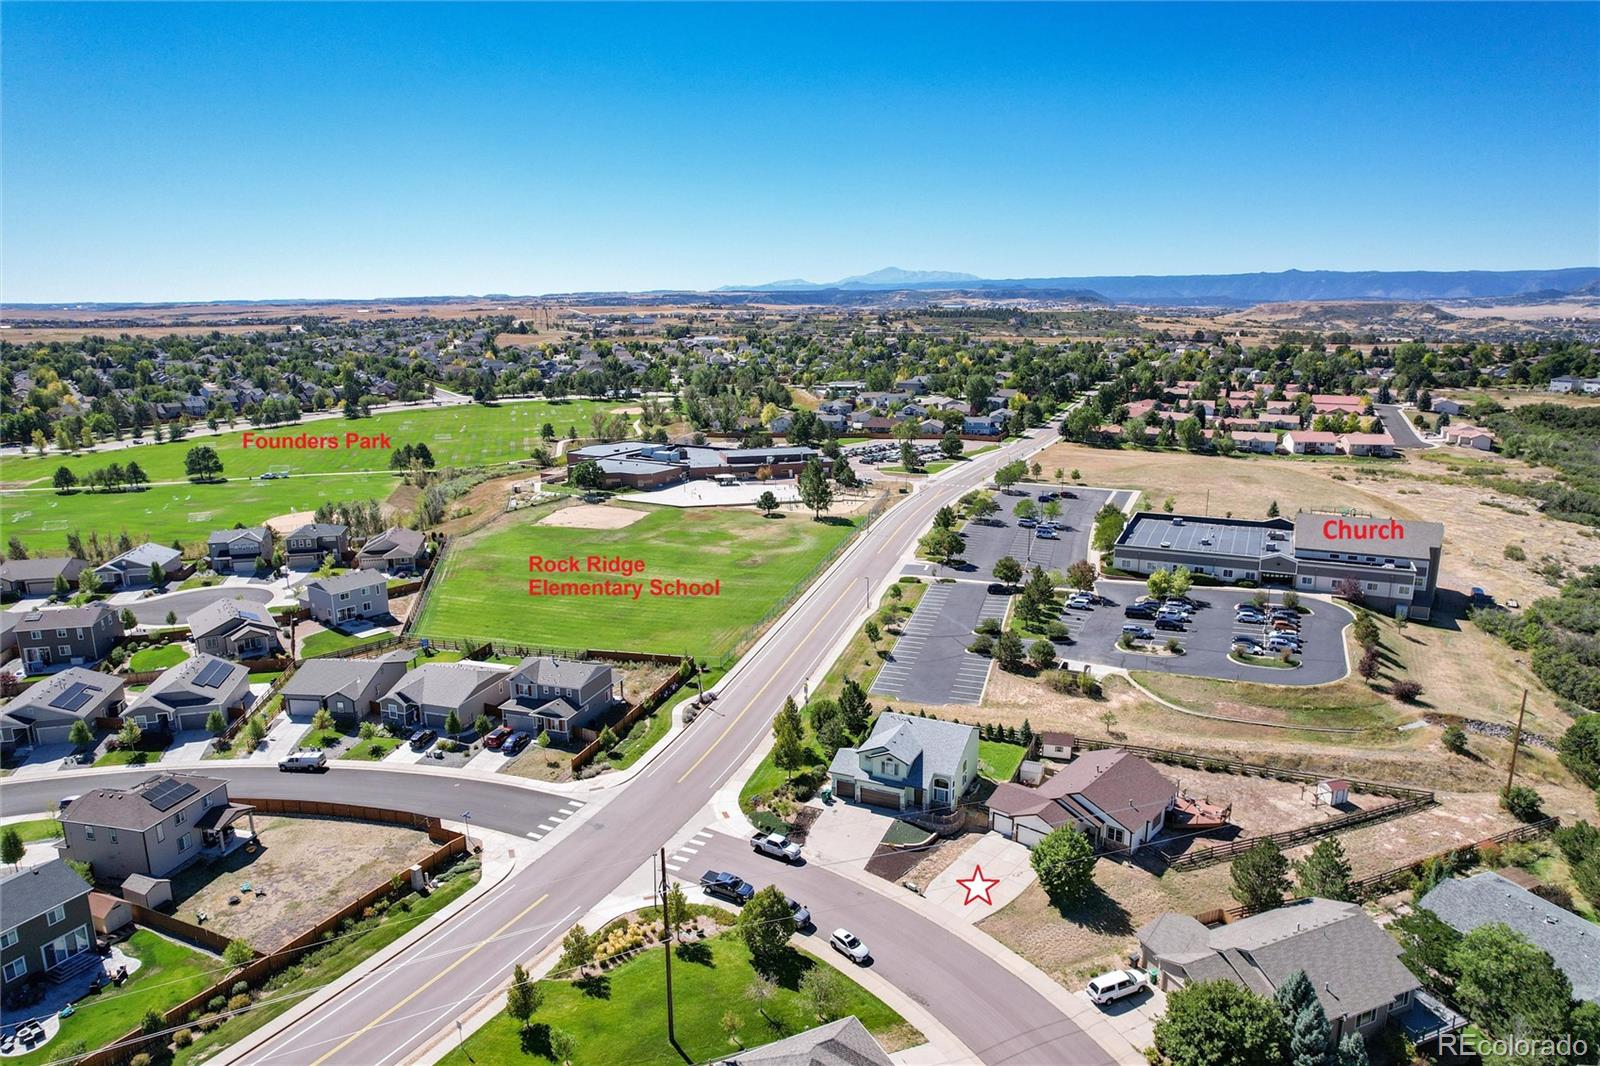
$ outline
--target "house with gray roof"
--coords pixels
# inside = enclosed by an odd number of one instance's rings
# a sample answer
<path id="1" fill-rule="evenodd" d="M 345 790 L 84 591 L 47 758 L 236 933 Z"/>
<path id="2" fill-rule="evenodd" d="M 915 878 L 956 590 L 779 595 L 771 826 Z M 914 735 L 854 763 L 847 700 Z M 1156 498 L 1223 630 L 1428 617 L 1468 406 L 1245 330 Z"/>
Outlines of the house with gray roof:
<path id="1" fill-rule="evenodd" d="M 84 721 L 92 727 L 103 718 L 119 717 L 124 704 L 124 683 L 121 678 L 87 669 L 73 667 L 50 676 L 26 689 L 0 709 L 0 747 L 7 752 L 18 748 L 69 743 L 69 734 L 75 722 Z"/>
<path id="2" fill-rule="evenodd" d="M 371 659 L 346 658 L 342 659 L 324 658 L 306 660 L 280 690 L 286 711 L 293 717 L 309 718 L 325 708 L 338 719 L 350 720 L 363 718 L 377 708 L 379 699 L 396 686 L 406 672 L 412 652 L 401 650 Z"/>
<path id="3" fill-rule="evenodd" d="M 1296 971 L 1306 972 L 1328 1019 L 1332 1044 L 1354 1031 L 1371 1040 L 1393 1019 L 1397 1022 L 1415 1008 L 1422 983 L 1399 961 L 1400 946 L 1356 904 L 1311 897 L 1210 929 L 1188 915 L 1169 912 L 1157 916 L 1137 931 L 1141 968 L 1158 970 L 1160 987 L 1171 990 L 1193 981 L 1224 979 L 1268 998 Z"/>
<path id="4" fill-rule="evenodd" d="M 249 819 L 254 838 L 253 807 L 230 802 L 227 781 L 186 773 L 156 774 L 130 789 L 100 788 L 85 793 L 63 808 L 60 818 L 63 830 L 61 849 L 65 858 L 90 863 L 97 882 L 118 884 L 132 875 L 162 879 L 204 856 L 224 854 L 243 843 L 233 826 L 241 818 Z"/>
<path id="5" fill-rule="evenodd" d="M 235 713 L 243 710 L 249 699 L 248 668 L 203 652 L 166 670 L 129 704 L 123 718 L 138 722 L 141 729 L 167 733 L 204 729 L 212 711 L 221 711 L 230 722 Z"/>
<path id="6" fill-rule="evenodd" d="M 1568 976 L 1576 999 L 1600 1003 L 1600 927 L 1494 872 L 1484 871 L 1465 878 L 1453 878 L 1440 882 L 1421 899 L 1420 906 L 1433 912 L 1442 921 L 1464 934 L 1489 923 L 1503 923 L 1549 954 L 1557 967 Z"/>
<path id="7" fill-rule="evenodd" d="M 758 1047 L 742 1050 L 733 1056 L 715 1060 L 717 1066 L 890 1066 L 892 1060 L 857 1017 L 850 1015 Z"/>
<path id="8" fill-rule="evenodd" d="M 60 858 L 6 875 L 0 882 L 0 971 L 8 988 L 30 976 L 50 975 L 55 979 L 92 966 L 97 956 L 91 949 L 95 941 L 89 902 L 90 885 Z"/>
<path id="9" fill-rule="evenodd" d="M 1166 812 L 1174 805 L 1177 787 L 1146 761 L 1121 749 L 1086 750 L 1035 788 L 1008 782 L 999 784 L 988 800 L 991 830 L 1031 847 L 1062 825 L 1077 825 L 1099 849 L 1134 851 L 1157 836 L 1165 826 Z"/>
<path id="10" fill-rule="evenodd" d="M 23 612 L 17 621 L 15 632 L 16 642 L 26 673 L 43 673 L 65 666 L 88 666 L 102 661 L 122 639 L 124 632 L 118 612 L 103 601 L 95 601 L 80 607 L 48 607 Z"/>
<path id="11" fill-rule="evenodd" d="M 157 583 L 152 580 L 153 566 L 160 569 L 163 584 L 181 575 L 184 568 L 180 551 L 167 546 L 148 542 L 137 546 L 96 567 L 95 572 L 103 589 L 110 591 L 153 587 Z"/>
<path id="12" fill-rule="evenodd" d="M 81 573 L 88 565 L 84 560 L 67 557 L 47 557 L 41 558 L 8 560 L 0 565 L 0 595 L 9 598 L 26 598 L 52 595 L 55 589 L 57 578 L 63 578 L 75 591 Z"/>
<path id="13" fill-rule="evenodd" d="M 300 526 L 288 534 L 284 539 L 285 560 L 288 567 L 299 570 L 315 569 L 321 566 L 327 556 L 332 555 L 336 563 L 343 563 L 348 553 L 348 527 L 342 524 L 318 523 L 313 522 Z"/>
<path id="14" fill-rule="evenodd" d="M 507 700 L 509 693 L 510 666 L 464 660 L 451 663 L 427 663 L 408 673 L 379 699 L 380 712 L 386 724 L 403 731 L 424 727 L 442 731 L 452 710 L 464 727 Z"/>
<path id="15" fill-rule="evenodd" d="M 572 660 L 546 656 L 531 656 L 521 661 L 510 674 L 510 697 L 498 707 L 504 724 L 535 736 L 547 731 L 553 739 L 569 739 L 581 729 L 594 728 L 601 716 L 619 700 L 619 676 L 613 668 L 602 663 Z"/>
<path id="16" fill-rule="evenodd" d="M 356 567 L 360 569 L 377 569 L 393 574 L 410 574 L 420 572 L 427 557 L 426 537 L 421 532 L 397 527 L 391 528 L 368 538 L 356 556 Z"/>
<path id="17" fill-rule="evenodd" d="M 195 646 L 201 652 L 234 660 L 260 659 L 280 653 L 282 649 L 278 622 L 264 606 L 241 600 L 217 600 L 189 615 L 188 623 Z"/>
<path id="18" fill-rule="evenodd" d="M 889 712 L 878 715 L 868 738 L 858 748 L 839 748 L 830 764 L 829 775 L 835 795 L 848 800 L 900 810 L 949 808 L 959 801 L 978 776 L 978 732 L 975 727 Z"/>
<path id="19" fill-rule="evenodd" d="M 341 574 L 311 579 L 300 586 L 299 599 L 308 611 L 311 618 L 325 626 L 334 626 L 357 619 L 385 618 L 390 614 L 386 575 L 378 569 L 354 569 Z"/>
<path id="20" fill-rule="evenodd" d="M 213 531 L 207 539 L 207 561 L 213 571 L 220 574 L 236 573 L 253 574 L 259 569 L 267 569 L 271 567 L 275 541 L 271 530 L 264 525 L 260 526 Z"/>

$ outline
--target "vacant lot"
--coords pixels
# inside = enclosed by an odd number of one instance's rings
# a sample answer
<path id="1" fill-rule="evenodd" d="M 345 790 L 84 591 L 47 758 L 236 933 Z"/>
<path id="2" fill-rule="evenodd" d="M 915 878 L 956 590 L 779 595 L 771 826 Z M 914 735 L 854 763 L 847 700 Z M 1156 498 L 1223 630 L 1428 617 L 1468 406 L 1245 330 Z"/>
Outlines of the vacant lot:
<path id="1" fill-rule="evenodd" d="M 541 647 L 643 650 L 717 658 L 732 652 L 766 613 L 809 576 L 820 560 L 858 528 L 856 520 L 835 518 L 818 522 L 796 514 L 767 519 L 749 510 L 644 508 L 642 519 L 616 529 L 571 528 L 545 523 L 549 507 L 514 513 L 457 542 L 448 552 L 416 630 L 422 636 L 471 640 L 479 638 Z M 721 594 L 706 596 L 651 596 L 648 586 L 639 599 L 586 596 L 529 596 L 529 555 L 557 558 L 597 555 L 644 561 L 645 571 L 632 577 L 588 573 L 547 575 L 550 580 L 588 582 L 601 580 L 721 582 Z M 610 504 L 606 507 L 633 509 L 634 505 Z"/>
<path id="2" fill-rule="evenodd" d="M 173 878 L 178 916 L 193 921 L 199 911 L 209 915 L 204 925 L 224 935 L 248 940 L 255 949 L 269 952 L 358 895 L 434 850 L 425 833 L 418 830 L 342 819 L 255 816 L 262 847 L 238 849 L 221 861 L 196 864 Z M 248 882 L 252 892 L 240 890 Z"/>

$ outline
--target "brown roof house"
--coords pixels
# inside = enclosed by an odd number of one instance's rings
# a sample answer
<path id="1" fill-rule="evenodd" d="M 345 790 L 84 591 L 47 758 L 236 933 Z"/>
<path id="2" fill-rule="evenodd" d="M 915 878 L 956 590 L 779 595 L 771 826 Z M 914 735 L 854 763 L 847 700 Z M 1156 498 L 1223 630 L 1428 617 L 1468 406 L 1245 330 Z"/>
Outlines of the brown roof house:
<path id="1" fill-rule="evenodd" d="M 356 568 L 361 569 L 381 569 L 392 574 L 420 572 L 427 555 L 426 537 L 420 532 L 397 527 L 393 527 L 367 539 L 356 556 Z"/>
<path id="2" fill-rule="evenodd" d="M 130 789 L 98 788 L 71 801 L 60 813 L 64 836 L 60 846 L 64 857 L 90 863 L 96 882 L 118 884 L 135 875 L 162 880 L 198 859 L 223 855 L 244 843 L 233 826 L 240 817 L 249 819 L 253 839 L 253 806 L 230 803 L 226 781 L 196 775 L 176 773 L 156 775 Z"/>
<path id="3" fill-rule="evenodd" d="M 1000 783 L 988 801 L 991 829 L 1030 847 L 1062 825 L 1077 825 L 1099 849 L 1135 851 L 1156 837 L 1164 826 L 1166 813 L 1174 804 L 1178 789 L 1145 761 L 1119 748 L 1084 752 L 1035 789 L 1011 783 Z"/>

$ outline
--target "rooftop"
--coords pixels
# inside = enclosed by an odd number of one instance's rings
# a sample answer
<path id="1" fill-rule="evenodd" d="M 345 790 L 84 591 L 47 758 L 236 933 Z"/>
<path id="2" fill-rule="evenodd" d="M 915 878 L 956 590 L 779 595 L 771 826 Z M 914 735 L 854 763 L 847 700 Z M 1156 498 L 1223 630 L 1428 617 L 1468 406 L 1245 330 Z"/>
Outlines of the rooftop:
<path id="1" fill-rule="evenodd" d="M 1285 519 L 1259 521 L 1149 512 L 1138 512 L 1129 520 L 1115 546 L 1151 549 L 1166 549 L 1194 554 L 1240 557 L 1258 559 L 1267 552 L 1267 544 L 1280 544 L 1280 551 L 1289 551 L 1289 532 L 1295 527 Z M 1283 534 L 1279 541 L 1269 537 L 1272 532 Z"/>
<path id="2" fill-rule="evenodd" d="M 1502 922 L 1547 952 L 1572 983 L 1575 998 L 1600 1002 L 1600 928 L 1567 910 L 1488 870 L 1469 877 L 1444 880 L 1423 897 L 1419 905 L 1434 912 L 1440 919 L 1463 933 L 1493 922 Z"/>
<path id="3" fill-rule="evenodd" d="M 156 775 L 129 789 L 102 788 L 88 792 L 72 802 L 62 813 L 61 821 L 143 832 L 164 819 L 168 813 L 197 795 L 206 794 L 226 785 L 225 781 L 196 775 L 172 773 Z"/>

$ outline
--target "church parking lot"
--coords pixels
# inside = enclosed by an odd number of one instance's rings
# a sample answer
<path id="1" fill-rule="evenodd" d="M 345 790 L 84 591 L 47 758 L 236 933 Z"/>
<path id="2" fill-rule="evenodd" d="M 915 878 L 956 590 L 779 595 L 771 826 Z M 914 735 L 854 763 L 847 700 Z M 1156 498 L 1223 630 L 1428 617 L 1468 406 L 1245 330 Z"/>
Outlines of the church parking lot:
<path id="1" fill-rule="evenodd" d="M 1341 679 L 1348 671 L 1342 629 L 1354 619 L 1344 606 L 1303 597 L 1300 635 L 1305 646 L 1297 669 L 1242 664 L 1229 658 L 1229 648 L 1236 634 L 1247 634 L 1265 641 L 1261 626 L 1241 626 L 1234 622 L 1234 604 L 1251 600 L 1258 590 L 1231 588 L 1193 588 L 1189 596 L 1200 604 L 1187 628 L 1182 632 L 1157 630 L 1151 620 L 1125 618 L 1123 608 L 1146 592 L 1143 582 L 1105 580 L 1096 585 L 1102 602 L 1091 611 L 1069 610 L 1063 613 L 1074 643 L 1061 646 L 1061 652 L 1070 662 L 1207 677 L 1214 679 L 1292 685 L 1323 684 Z M 1163 647 L 1169 638 L 1175 638 L 1185 650 L 1181 655 L 1126 652 L 1117 645 L 1124 623 L 1142 624 L 1156 635 L 1151 647 Z M 1274 593 L 1273 603 L 1281 602 L 1281 593 Z"/>
<path id="2" fill-rule="evenodd" d="M 1047 570 L 1065 571 L 1072 563 L 1086 559 L 1096 513 L 1109 499 L 1122 506 L 1129 492 L 1074 488 L 1038 483 L 1026 483 L 992 494 L 1001 509 L 985 523 L 970 522 L 962 529 L 967 544 L 961 560 L 954 566 L 939 566 L 935 576 L 980 579 L 990 579 L 995 562 L 1008 554 L 1028 568 L 1038 565 Z M 1019 503 L 1029 499 L 1037 510 L 1045 505 L 1038 497 L 1054 493 L 1062 511 L 1055 521 L 1059 532 L 1056 538 L 1038 538 L 1036 529 L 1019 526 L 1014 512 Z"/>

